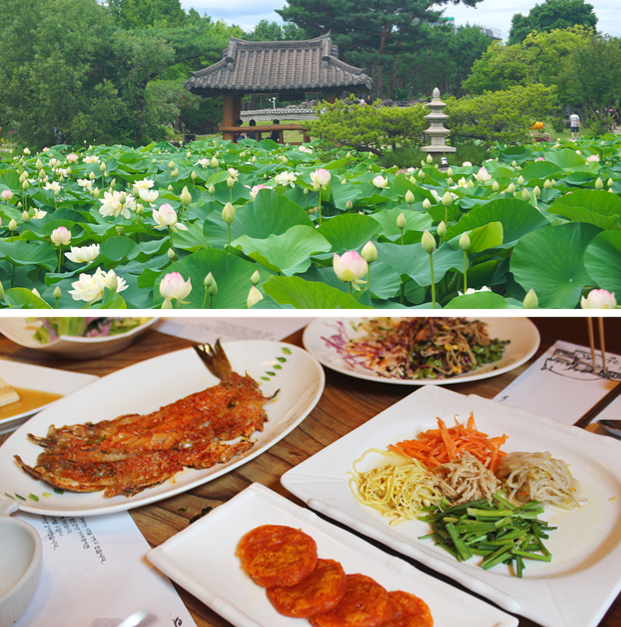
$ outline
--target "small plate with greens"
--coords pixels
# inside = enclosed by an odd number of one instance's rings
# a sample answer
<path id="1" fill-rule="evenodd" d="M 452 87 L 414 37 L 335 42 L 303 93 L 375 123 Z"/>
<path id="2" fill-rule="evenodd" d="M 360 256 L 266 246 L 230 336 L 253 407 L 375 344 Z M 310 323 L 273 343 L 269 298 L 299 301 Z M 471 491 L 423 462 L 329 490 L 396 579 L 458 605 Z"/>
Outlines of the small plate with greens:
<path id="1" fill-rule="evenodd" d="M 303 340 L 305 348 L 324 365 L 343 374 L 368 380 L 405 385 L 444 385 L 496 376 L 520 366 L 534 355 L 540 344 L 539 332 L 534 324 L 526 318 L 404 317 L 392 317 L 317 318 L 305 329 Z"/>
<path id="2" fill-rule="evenodd" d="M 158 318 L 138 317 L 50 317 L 31 318 L 0 318 L 0 332 L 10 340 L 24 347 L 48 352 L 76 359 L 90 359 L 108 355 L 126 348 L 135 338 L 157 322 Z"/>

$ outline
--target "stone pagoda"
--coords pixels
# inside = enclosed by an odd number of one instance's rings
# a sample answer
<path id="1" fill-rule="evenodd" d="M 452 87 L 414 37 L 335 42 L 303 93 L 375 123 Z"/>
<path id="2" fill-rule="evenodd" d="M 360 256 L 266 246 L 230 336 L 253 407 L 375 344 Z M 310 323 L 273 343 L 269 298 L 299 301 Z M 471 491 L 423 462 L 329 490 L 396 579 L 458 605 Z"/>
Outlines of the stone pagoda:
<path id="1" fill-rule="evenodd" d="M 427 106 L 431 109 L 431 113 L 424 117 L 430 121 L 431 126 L 423 132 L 431 138 L 431 145 L 421 147 L 421 151 L 427 152 L 441 157 L 443 153 L 456 152 L 456 147 L 445 145 L 445 138 L 449 135 L 450 131 L 443 126 L 443 122 L 450 117 L 442 112 L 443 109 L 446 105 L 439 99 L 440 95 L 440 90 L 436 87 L 433 91 L 433 96 L 432 100 Z"/>

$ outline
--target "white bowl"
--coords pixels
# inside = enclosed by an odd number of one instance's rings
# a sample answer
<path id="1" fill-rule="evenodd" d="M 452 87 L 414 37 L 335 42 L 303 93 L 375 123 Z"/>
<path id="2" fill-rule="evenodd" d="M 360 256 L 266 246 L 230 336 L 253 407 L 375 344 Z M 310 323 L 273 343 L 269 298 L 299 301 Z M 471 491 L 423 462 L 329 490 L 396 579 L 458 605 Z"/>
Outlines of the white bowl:
<path id="1" fill-rule="evenodd" d="M 12 627 L 26 611 L 33 598 L 39 583 L 42 567 L 42 544 L 38 532 L 30 525 L 22 521 L 2 514 L 3 509 L 7 514 L 17 508 L 17 503 L 3 501 L 0 505 L 0 627 Z M 8 507 L 4 506 L 6 502 Z"/>
<path id="2" fill-rule="evenodd" d="M 114 335 L 89 338 L 85 337 L 63 336 L 46 344 L 39 342 L 34 336 L 33 324 L 28 322 L 26 318 L 0 318 L 0 332 L 10 340 L 24 347 L 56 354 L 75 359 L 90 359 L 105 356 L 122 350 L 131 344 L 136 338 L 159 320 L 158 318 L 152 318 L 146 322 L 126 332 Z"/>

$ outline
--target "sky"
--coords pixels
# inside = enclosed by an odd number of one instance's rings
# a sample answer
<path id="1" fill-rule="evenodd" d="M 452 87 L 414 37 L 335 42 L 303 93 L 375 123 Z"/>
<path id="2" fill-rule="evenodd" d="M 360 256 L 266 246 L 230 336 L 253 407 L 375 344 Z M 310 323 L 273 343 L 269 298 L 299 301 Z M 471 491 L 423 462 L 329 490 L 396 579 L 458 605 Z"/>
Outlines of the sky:
<path id="1" fill-rule="evenodd" d="M 206 14 L 217 20 L 224 19 L 227 23 L 239 25 L 245 30 L 251 30 L 262 19 L 281 22 L 280 17 L 273 10 L 283 8 L 286 4 L 286 0 L 228 0 L 225 4 L 220 0 L 181 0 L 181 7 L 187 11 L 192 7 L 201 14 Z M 537 4 L 541 4 L 544 0 L 484 0 L 473 8 L 448 3 L 444 15 L 448 17 L 455 17 L 455 25 L 476 24 L 490 28 L 498 29 L 503 40 L 507 39 L 513 14 L 520 12 L 525 14 Z M 598 31 L 621 38 L 621 2 L 617 0 L 588 0 L 594 7 L 594 11 L 598 18 Z"/>

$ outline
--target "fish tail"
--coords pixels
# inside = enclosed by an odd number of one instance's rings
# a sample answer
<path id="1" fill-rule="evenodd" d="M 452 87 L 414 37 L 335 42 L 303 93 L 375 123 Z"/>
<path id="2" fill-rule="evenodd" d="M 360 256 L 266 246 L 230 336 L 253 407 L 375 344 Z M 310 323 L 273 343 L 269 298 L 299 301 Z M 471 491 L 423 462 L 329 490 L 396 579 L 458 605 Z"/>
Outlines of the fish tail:
<path id="1" fill-rule="evenodd" d="M 206 344 L 193 347 L 199 357 L 207 367 L 211 373 L 219 379 L 223 380 L 232 373 L 232 368 L 228 359 L 222 347 L 219 339 L 217 339 L 213 347 L 209 344 Z"/>

